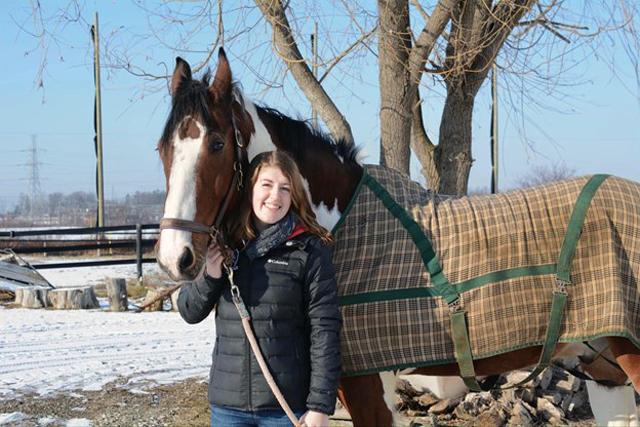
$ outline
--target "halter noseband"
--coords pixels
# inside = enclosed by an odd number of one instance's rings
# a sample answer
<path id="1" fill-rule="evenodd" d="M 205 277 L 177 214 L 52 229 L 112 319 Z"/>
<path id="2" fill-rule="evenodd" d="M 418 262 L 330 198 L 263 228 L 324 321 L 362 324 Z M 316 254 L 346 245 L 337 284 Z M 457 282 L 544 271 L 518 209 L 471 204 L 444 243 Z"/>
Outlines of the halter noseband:
<path id="1" fill-rule="evenodd" d="M 209 226 L 190 220 L 163 217 L 160 221 L 159 230 L 170 229 L 174 229 L 196 233 L 208 234 L 213 241 L 218 239 L 220 232 L 220 226 L 230 202 L 233 192 L 235 186 L 237 191 L 241 191 L 243 183 L 243 145 L 242 136 L 239 131 L 236 123 L 235 116 L 232 111 L 231 115 L 235 141 L 234 148 L 234 152 L 233 177 L 213 224 Z"/>

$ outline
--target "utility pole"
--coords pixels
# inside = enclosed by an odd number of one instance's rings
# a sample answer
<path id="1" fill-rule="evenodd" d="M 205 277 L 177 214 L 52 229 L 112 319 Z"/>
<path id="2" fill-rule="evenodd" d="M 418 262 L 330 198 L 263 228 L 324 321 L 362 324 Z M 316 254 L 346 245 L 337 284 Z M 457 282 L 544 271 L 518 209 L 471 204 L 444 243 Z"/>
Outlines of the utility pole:
<path id="1" fill-rule="evenodd" d="M 498 192 L 498 113 L 497 81 L 497 66 L 494 60 L 492 67 L 491 93 L 492 95 L 491 124 L 491 162 L 492 166 L 491 189 L 491 193 L 494 194 Z"/>
<path id="2" fill-rule="evenodd" d="M 100 67 L 99 36 L 98 14 L 96 11 L 94 24 L 91 29 L 91 33 L 94 46 L 94 65 L 95 97 L 94 113 L 95 129 L 95 145 L 97 165 L 96 174 L 96 185 L 98 205 L 97 220 L 97 227 L 104 227 L 104 190 L 103 167 L 102 136 L 101 98 Z"/>
<path id="3" fill-rule="evenodd" d="M 314 30 L 311 36 L 312 55 L 313 59 L 312 68 L 312 72 L 315 78 L 318 79 L 318 40 L 317 42 L 318 31 L 317 22 L 314 22 Z M 312 123 L 314 128 L 318 128 L 318 115 L 312 103 Z"/>

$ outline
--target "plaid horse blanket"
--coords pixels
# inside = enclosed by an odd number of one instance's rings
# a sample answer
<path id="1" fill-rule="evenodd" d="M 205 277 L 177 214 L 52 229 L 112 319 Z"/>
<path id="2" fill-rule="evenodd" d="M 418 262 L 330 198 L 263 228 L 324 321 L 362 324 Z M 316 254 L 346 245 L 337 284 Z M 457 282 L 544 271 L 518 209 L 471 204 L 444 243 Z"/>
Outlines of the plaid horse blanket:
<path id="1" fill-rule="evenodd" d="M 378 166 L 368 165 L 352 201 L 333 231 L 335 236 L 334 257 L 343 316 L 342 349 L 344 375 L 352 375 L 455 362 L 449 306 L 437 292 L 425 264 L 429 264 L 412 236 L 419 232 L 428 239 L 450 287 L 460 294 L 459 302 L 466 312 L 472 355 L 477 359 L 544 343 L 555 282 L 556 265 L 568 224 L 579 195 L 590 177 L 583 177 L 501 194 L 448 199 L 440 199 L 400 173 Z M 571 266 L 571 284 L 567 286 L 568 298 L 561 326 L 560 342 L 584 341 L 604 336 L 625 336 L 640 347 L 640 184 L 615 177 L 606 177 L 590 200 Z M 410 218 L 421 230 L 406 228 L 406 218 Z"/>

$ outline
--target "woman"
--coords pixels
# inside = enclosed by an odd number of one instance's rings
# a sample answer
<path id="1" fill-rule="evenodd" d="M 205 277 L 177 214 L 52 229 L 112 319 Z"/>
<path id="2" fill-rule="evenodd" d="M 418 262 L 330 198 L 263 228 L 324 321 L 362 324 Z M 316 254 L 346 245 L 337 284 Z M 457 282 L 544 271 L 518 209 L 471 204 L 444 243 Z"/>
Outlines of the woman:
<path id="1" fill-rule="evenodd" d="M 291 158 L 282 152 L 267 152 L 257 156 L 250 165 L 248 189 L 234 235 L 237 241 L 247 242 L 238 255 L 234 280 L 251 317 L 252 327 L 269 368 L 285 399 L 304 425 L 309 427 L 328 426 L 328 416 L 333 413 L 340 370 L 340 351 L 339 335 L 341 323 L 337 299 L 337 291 L 330 250 L 327 245 L 331 240 L 330 234 L 317 223 L 303 187 L 300 172 Z M 239 316 L 232 300 L 229 282 L 221 267 L 223 257 L 217 245 L 208 249 L 204 279 L 182 286 L 178 302 L 180 314 L 189 323 L 201 322 L 216 306 L 216 337 L 208 393 L 212 411 L 211 424 L 215 426 L 291 426 L 290 422 L 270 390 L 245 337 Z"/>

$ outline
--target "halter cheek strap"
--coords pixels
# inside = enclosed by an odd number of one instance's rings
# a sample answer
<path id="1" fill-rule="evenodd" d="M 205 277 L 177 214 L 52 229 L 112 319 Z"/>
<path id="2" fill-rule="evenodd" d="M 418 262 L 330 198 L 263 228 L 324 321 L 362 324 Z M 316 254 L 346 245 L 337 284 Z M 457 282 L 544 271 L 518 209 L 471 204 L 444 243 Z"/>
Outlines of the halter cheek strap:
<path id="1" fill-rule="evenodd" d="M 177 218 L 162 218 L 160 221 L 160 229 L 174 229 L 198 233 L 203 233 L 212 234 L 214 227 L 208 227 L 202 224 L 193 221 L 185 220 Z"/>

